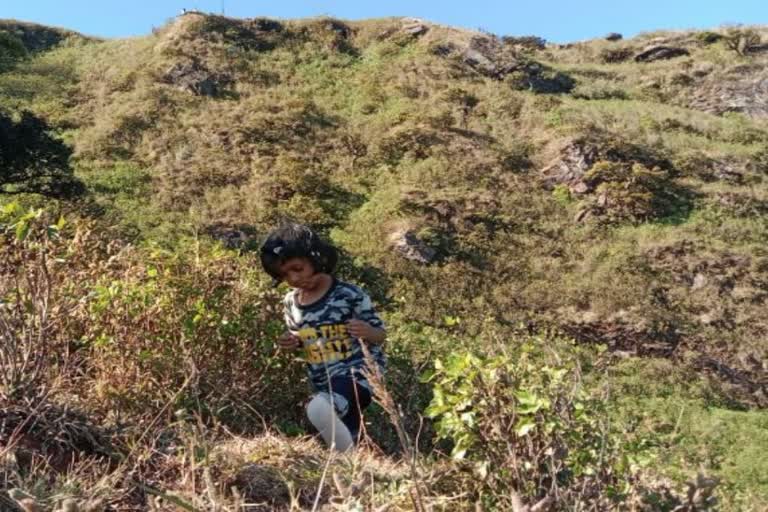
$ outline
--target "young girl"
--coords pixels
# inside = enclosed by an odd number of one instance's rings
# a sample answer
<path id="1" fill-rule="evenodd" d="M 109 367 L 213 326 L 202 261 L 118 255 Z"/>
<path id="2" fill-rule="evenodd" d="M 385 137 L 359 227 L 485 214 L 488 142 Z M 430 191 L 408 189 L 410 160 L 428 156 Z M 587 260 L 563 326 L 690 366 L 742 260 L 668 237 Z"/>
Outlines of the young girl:
<path id="1" fill-rule="evenodd" d="M 292 351 L 303 347 L 306 357 L 308 375 L 315 391 L 306 408 L 307 416 L 329 446 L 344 452 L 353 446 L 358 436 L 362 412 L 371 402 L 371 390 L 362 372 L 367 368 L 361 344 L 365 342 L 376 364 L 383 370 L 386 363 L 382 347 L 386 334 L 383 323 L 376 313 L 368 295 L 356 286 L 337 280 L 333 274 L 338 258 L 336 248 L 320 239 L 309 227 L 297 224 L 286 224 L 273 231 L 262 246 L 260 255 L 263 269 L 278 282 L 284 281 L 293 288 L 284 298 L 284 315 L 288 330 L 277 340 L 282 350 Z"/>

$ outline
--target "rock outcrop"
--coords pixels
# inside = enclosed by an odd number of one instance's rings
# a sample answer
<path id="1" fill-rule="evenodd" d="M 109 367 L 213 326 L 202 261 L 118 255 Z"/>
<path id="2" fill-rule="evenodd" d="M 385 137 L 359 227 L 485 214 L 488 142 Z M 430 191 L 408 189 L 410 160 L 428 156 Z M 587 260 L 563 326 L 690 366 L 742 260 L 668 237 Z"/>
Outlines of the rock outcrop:
<path id="1" fill-rule="evenodd" d="M 578 141 L 572 141 L 561 150 L 559 156 L 550 162 L 541 172 L 542 182 L 547 189 L 559 184 L 566 185 L 572 193 L 586 193 L 589 189 L 588 185 L 583 181 L 586 173 L 599 158 L 597 147 Z"/>
<path id="2" fill-rule="evenodd" d="M 531 90 L 535 92 L 553 94 L 570 92 L 576 84 L 572 78 L 564 73 L 556 71 L 520 54 L 514 45 L 504 43 L 502 39 L 494 36 L 475 36 L 465 44 L 457 44 L 453 42 L 447 42 L 433 46 L 432 53 L 441 57 L 453 59 L 465 67 L 484 76 L 498 80 L 503 80 L 510 76 L 509 85 L 519 90 Z"/>
<path id="3" fill-rule="evenodd" d="M 196 62 L 186 62 L 184 63 L 177 63 L 167 70 L 164 76 L 164 81 L 181 89 L 197 95 L 206 96 L 216 96 L 221 93 L 224 87 L 231 81 L 228 77 L 214 73 L 208 70 L 202 65 Z"/>
<path id="4" fill-rule="evenodd" d="M 406 229 L 401 229 L 392 233 L 389 238 L 390 243 L 394 250 L 406 259 L 424 264 L 428 264 L 434 261 L 436 255 L 436 251 L 428 246 L 411 231 Z"/>
<path id="5" fill-rule="evenodd" d="M 706 82 L 699 87 L 690 104 L 691 108 L 719 115 L 728 112 L 739 112 L 753 118 L 768 118 L 768 72 L 764 71 L 754 74 L 748 74 L 740 78 L 735 77 L 731 80 L 715 79 Z"/>
<path id="6" fill-rule="evenodd" d="M 424 34 L 430 29 L 421 19 L 415 18 L 407 18 L 403 20 L 403 24 L 401 28 L 401 32 L 414 36 L 419 36 Z"/>
<path id="7" fill-rule="evenodd" d="M 651 62 L 659 60 L 665 60 L 683 56 L 687 56 L 691 53 L 685 48 L 662 45 L 652 45 L 645 48 L 645 49 L 635 56 L 634 60 L 637 62 Z"/>

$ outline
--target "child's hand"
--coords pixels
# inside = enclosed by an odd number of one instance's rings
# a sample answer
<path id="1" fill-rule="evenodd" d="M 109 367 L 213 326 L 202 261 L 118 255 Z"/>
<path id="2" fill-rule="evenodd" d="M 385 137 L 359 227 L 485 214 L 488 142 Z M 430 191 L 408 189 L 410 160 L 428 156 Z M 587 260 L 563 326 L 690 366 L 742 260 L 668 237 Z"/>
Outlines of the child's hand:
<path id="1" fill-rule="evenodd" d="M 296 350 L 301 344 L 301 340 L 295 335 L 289 331 L 286 331 L 279 337 L 277 341 L 280 349 L 288 351 L 291 350 Z"/>
<path id="2" fill-rule="evenodd" d="M 383 330 L 372 326 L 366 322 L 358 319 L 352 319 L 346 323 L 348 333 L 357 338 L 376 343 L 383 341 Z"/>

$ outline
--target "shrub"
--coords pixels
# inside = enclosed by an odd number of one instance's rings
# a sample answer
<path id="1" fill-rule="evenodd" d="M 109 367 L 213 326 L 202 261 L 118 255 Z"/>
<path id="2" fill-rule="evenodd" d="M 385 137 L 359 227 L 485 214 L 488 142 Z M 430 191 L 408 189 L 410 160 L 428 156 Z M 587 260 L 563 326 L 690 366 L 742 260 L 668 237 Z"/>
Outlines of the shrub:
<path id="1" fill-rule="evenodd" d="M 608 48 L 602 51 L 599 56 L 601 61 L 605 63 L 617 63 L 624 62 L 628 60 L 632 57 L 634 53 L 632 48 Z"/>
<path id="2" fill-rule="evenodd" d="M 503 79 L 513 90 L 528 90 L 543 94 L 553 94 L 568 93 L 575 87 L 576 83 L 574 79 L 567 74 L 533 62 L 526 65 L 526 67 L 512 72 Z"/>
<path id="3" fill-rule="evenodd" d="M 167 408 L 196 410 L 206 418 L 215 418 L 238 430 L 259 429 L 262 424 L 261 414 L 277 413 L 276 420 L 296 417 L 291 412 L 303 394 L 301 368 L 275 353 L 272 340 L 283 328 L 277 294 L 268 288 L 252 255 L 239 256 L 193 242 L 179 248 L 178 256 L 159 251 L 134 250 L 96 234 L 95 226 L 79 225 L 60 237 L 64 221 L 55 222 L 44 211 L 25 212 L 16 206 L 7 206 L 0 229 L 3 265 L 0 269 L 0 295 L 9 307 L 0 310 L 10 331 L 1 333 L 4 340 L 18 340 L 3 345 L 1 395 L 29 395 L 55 376 L 94 409 L 102 413 L 113 411 L 127 418 L 145 418 Z"/>
<path id="4" fill-rule="evenodd" d="M 50 134 L 51 128 L 44 120 L 29 112 L 22 112 L 17 122 L 11 114 L 0 111 L 0 192 L 33 192 L 53 196 L 73 195 L 82 191 L 82 185 L 74 176 L 69 164 L 71 149 L 59 140 Z"/>
<path id="5" fill-rule="evenodd" d="M 534 50 L 542 50 L 546 48 L 546 39 L 538 36 L 522 36 L 518 37 L 512 36 L 502 36 L 502 42 L 508 45 L 521 47 L 525 49 Z"/>
<path id="6" fill-rule="evenodd" d="M 715 32 L 709 31 L 702 31 L 704 32 L 697 33 L 695 37 L 697 41 L 704 45 L 710 45 L 715 43 L 723 39 L 724 37 L 723 35 Z"/>
<path id="7" fill-rule="evenodd" d="M 568 186 L 564 184 L 558 184 L 553 188 L 552 194 L 555 200 L 562 205 L 566 205 L 570 203 L 573 199 L 570 190 Z"/>
<path id="8" fill-rule="evenodd" d="M 0 309 L 0 400 L 6 403 L 22 399 L 36 399 L 44 395 L 45 384 L 52 377 L 49 373 L 59 359 L 64 347 L 55 339 L 59 325 L 49 312 L 54 277 L 51 272 L 57 258 L 56 247 L 59 234 L 65 223 L 63 219 L 55 223 L 41 210 L 24 211 L 16 202 L 5 205 L 0 212 Z"/>
<path id="9" fill-rule="evenodd" d="M 16 63 L 28 56 L 27 50 L 21 40 L 12 34 L 6 32 L 0 31 L 0 73 L 8 70 L 14 67 Z"/>
<path id="10" fill-rule="evenodd" d="M 753 49 L 761 44 L 761 37 L 754 29 L 731 29 L 725 37 L 725 43 L 727 48 L 734 51 L 740 55 L 744 56 L 751 52 Z"/>
<path id="11" fill-rule="evenodd" d="M 506 349 L 504 354 L 491 357 L 469 352 L 458 353 L 445 360 L 436 360 L 434 372 L 426 376 L 433 384 L 433 398 L 426 412 L 438 421 L 435 426 L 437 435 L 453 442 L 452 458 L 468 461 L 478 478 L 478 492 L 485 492 L 499 509 L 511 509 L 516 501 L 543 502 L 560 511 L 578 505 L 608 510 L 631 489 L 631 471 L 645 454 L 622 450 L 621 443 L 607 428 L 605 412 L 601 401 L 589 395 L 581 386 L 579 364 L 574 353 L 561 352 L 547 361 L 536 360 L 535 350 L 541 350 L 542 338 L 536 338 L 521 346 L 520 350 Z"/>
<path id="12" fill-rule="evenodd" d="M 672 185 L 669 172 L 658 167 L 650 168 L 640 163 L 600 161 L 596 163 L 584 176 L 585 183 L 591 188 L 595 189 L 595 197 L 592 201 L 593 211 L 603 216 L 606 220 L 619 221 L 625 220 L 642 221 L 664 215 L 670 207 Z"/>

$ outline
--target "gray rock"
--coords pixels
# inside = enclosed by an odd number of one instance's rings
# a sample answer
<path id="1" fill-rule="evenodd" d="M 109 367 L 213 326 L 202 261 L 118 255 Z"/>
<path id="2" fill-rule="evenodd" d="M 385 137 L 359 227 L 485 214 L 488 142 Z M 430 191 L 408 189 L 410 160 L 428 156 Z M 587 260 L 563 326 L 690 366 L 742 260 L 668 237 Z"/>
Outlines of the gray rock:
<path id="1" fill-rule="evenodd" d="M 588 208 L 584 208 L 580 210 L 579 210 L 575 216 L 574 217 L 574 222 L 578 223 L 586 220 L 589 216 L 591 212 L 592 211 Z"/>
<path id="2" fill-rule="evenodd" d="M 208 234 L 214 239 L 220 241 L 227 249 L 242 249 L 251 246 L 255 243 L 255 233 L 253 229 L 246 226 L 228 226 L 221 224 L 211 225 L 207 230 Z"/>
<path id="3" fill-rule="evenodd" d="M 390 235 L 390 242 L 394 250 L 408 260 L 415 261 L 424 264 L 428 264 L 435 260 L 436 251 L 429 247 L 410 230 L 398 230 Z"/>
<path id="4" fill-rule="evenodd" d="M 463 63 L 483 75 L 497 79 L 501 79 L 508 74 L 521 68 L 522 64 L 513 49 L 506 46 L 495 36 L 477 36 L 472 38 L 468 45 L 464 47 L 461 53 L 461 59 Z"/>
<path id="5" fill-rule="evenodd" d="M 598 158 L 597 148 L 578 142 L 571 142 L 561 150 L 560 155 L 541 171 L 543 184 L 547 188 L 553 188 L 557 184 L 566 184 L 571 192 L 577 194 L 583 194 L 589 191 L 589 187 L 583 180 L 585 174 L 594 164 Z"/>
<path id="6" fill-rule="evenodd" d="M 768 118 L 768 73 L 763 69 L 758 71 L 746 71 L 741 77 L 730 80 L 725 80 L 721 78 L 709 80 L 701 86 L 695 94 L 689 107 L 718 115 L 728 112 L 737 112 L 742 113 L 750 117 L 759 119 Z"/>
<path id="7" fill-rule="evenodd" d="M 430 29 L 421 19 L 417 18 L 408 18 L 403 20 L 403 25 L 401 30 L 405 33 L 416 36 L 424 34 Z"/>
<path id="8" fill-rule="evenodd" d="M 572 193 L 581 194 L 587 193 L 589 190 L 589 188 L 587 184 L 583 182 L 579 182 L 574 185 L 572 185 L 569 189 Z"/>
<path id="9" fill-rule="evenodd" d="M 217 75 L 209 71 L 203 66 L 197 62 L 176 63 L 164 73 L 164 82 L 174 85 L 179 88 L 197 95 L 206 96 L 215 96 L 219 94 L 223 85 L 229 82 L 228 78 L 223 76 Z"/>
<path id="10" fill-rule="evenodd" d="M 464 62 L 476 69 L 484 74 L 492 76 L 497 74 L 498 70 L 495 64 L 487 57 L 477 50 L 468 47 L 464 52 L 463 57 Z"/>
<path id="11" fill-rule="evenodd" d="M 410 25 L 407 25 L 402 28 L 402 31 L 408 34 L 413 35 L 422 35 L 428 31 L 428 27 L 422 24 L 414 24 Z"/>
<path id="12" fill-rule="evenodd" d="M 681 56 L 686 56 L 690 54 L 688 50 L 684 48 L 661 45 L 652 45 L 647 47 L 640 53 L 635 56 L 635 62 L 650 62 L 660 60 L 666 60 Z"/>
<path id="13" fill-rule="evenodd" d="M 712 165 L 712 176 L 717 179 L 720 180 L 738 183 L 742 181 L 743 175 L 731 162 L 723 161 L 715 161 Z"/>
<path id="14" fill-rule="evenodd" d="M 619 33 L 613 32 L 605 36 L 605 39 L 609 41 L 618 41 L 623 39 L 623 35 Z"/>

